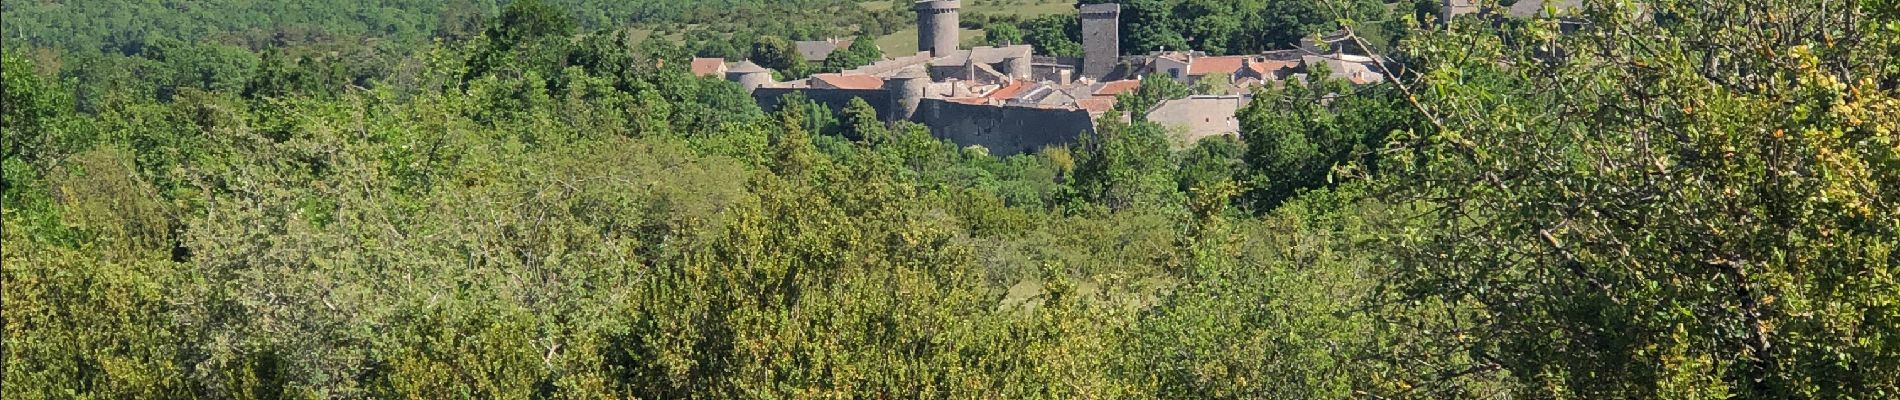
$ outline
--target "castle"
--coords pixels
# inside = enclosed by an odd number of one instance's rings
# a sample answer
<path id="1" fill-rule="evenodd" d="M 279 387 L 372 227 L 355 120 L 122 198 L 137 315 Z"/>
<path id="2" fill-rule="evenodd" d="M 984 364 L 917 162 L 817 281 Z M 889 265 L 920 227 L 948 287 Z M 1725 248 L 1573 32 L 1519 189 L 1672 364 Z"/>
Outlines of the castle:
<path id="1" fill-rule="evenodd" d="M 1095 130 L 1095 122 L 1114 107 L 1116 95 L 1138 89 L 1144 76 L 1167 77 L 1187 84 L 1217 77 L 1233 90 L 1220 94 L 1165 101 L 1148 111 L 1148 120 L 1172 128 L 1184 141 L 1239 133 L 1235 113 L 1252 99 L 1248 87 L 1289 79 L 1302 79 L 1306 64 L 1331 63 L 1333 74 L 1362 84 L 1382 80 L 1376 60 L 1339 53 L 1327 55 L 1295 50 L 1258 55 L 1213 57 L 1196 52 L 1159 52 L 1143 56 L 1120 55 L 1120 4 L 1090 4 L 1079 6 L 1084 53 L 1080 60 L 1037 56 L 1030 45 L 959 47 L 960 0 L 920 0 L 913 5 L 917 14 L 919 51 L 836 73 L 825 73 L 787 82 L 774 82 L 770 71 L 746 60 L 730 66 L 718 59 L 697 59 L 692 62 L 694 72 L 703 76 L 722 76 L 743 86 L 765 110 L 775 110 L 784 97 L 795 93 L 840 112 L 854 99 L 864 99 L 886 122 L 911 121 L 928 126 L 935 136 L 966 146 L 982 146 L 997 156 L 1033 152 L 1048 146 L 1070 144 Z M 798 44 L 818 57 L 841 45 L 836 40 Z"/>

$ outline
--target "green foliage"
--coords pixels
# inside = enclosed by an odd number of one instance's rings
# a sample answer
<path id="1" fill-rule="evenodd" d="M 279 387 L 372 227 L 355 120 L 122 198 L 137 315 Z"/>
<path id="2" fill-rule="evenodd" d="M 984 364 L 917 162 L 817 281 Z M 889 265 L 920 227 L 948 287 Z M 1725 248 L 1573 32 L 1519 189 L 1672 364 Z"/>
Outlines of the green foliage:
<path id="1" fill-rule="evenodd" d="M 1900 100 L 1894 94 L 1900 29 L 1889 0 L 1837 2 L 1690 0 L 1652 2 L 1641 16 L 1612 1 L 1586 1 L 1586 26 L 1536 19 L 1402 27 L 1387 84 L 1354 86 L 1322 79 L 1263 90 L 1241 116 L 1242 135 L 1178 145 L 1140 113 L 1192 90 L 1169 79 L 1149 79 L 1076 144 L 1002 158 L 941 139 L 914 122 L 887 124 L 861 99 L 838 111 L 793 96 L 768 115 L 735 83 L 689 75 L 685 58 L 722 42 L 735 49 L 856 29 L 867 35 L 907 23 L 907 0 L 890 7 L 829 0 L 684 2 L 548 0 L 545 4 L 467 1 L 364 8 L 356 2 L 220 2 L 82 7 L 61 3 L 5 3 L 9 42 L 0 59 L 4 186 L 0 194 L 0 398 L 1890 398 L 1900 391 L 1894 243 L 1899 243 Z M 1259 29 L 1264 2 L 1143 1 L 1143 38 L 1251 52 L 1277 36 L 1376 13 L 1370 2 L 1318 3 L 1324 18 Z M 1075 46 L 1073 15 L 1023 21 L 989 17 L 985 25 L 1017 23 L 1026 42 Z M 685 45 L 600 26 L 631 15 L 689 38 Z M 847 59 L 873 53 L 856 45 L 838 52 Z"/>
<path id="2" fill-rule="evenodd" d="M 985 44 L 993 46 L 1004 46 L 1024 43 L 1024 36 L 1021 30 L 1014 25 L 1000 24 L 986 30 L 983 40 Z"/>
<path id="3" fill-rule="evenodd" d="M 1034 46 L 1038 53 L 1061 57 L 1082 57 L 1080 25 L 1079 17 L 1071 14 L 1058 14 L 1039 17 L 1025 22 L 1021 25 L 1022 43 Z"/>
<path id="4" fill-rule="evenodd" d="M 1443 354 L 1470 354 L 1474 359 L 1424 362 L 1508 374 L 1511 392 L 1546 398 L 1885 398 L 1900 393 L 1895 368 L 1895 252 L 1900 219 L 1895 116 L 1894 75 L 1875 66 L 1890 64 L 1899 38 L 1871 3 L 1680 1 L 1650 2 L 1645 9 L 1676 16 L 1670 23 L 1651 23 L 1624 3 L 1591 1 L 1583 13 L 1591 23 L 1581 34 L 1562 35 L 1555 21 L 1541 20 L 1499 31 L 1459 25 L 1417 43 L 1424 74 L 1413 87 L 1428 118 L 1441 127 L 1394 137 L 1394 196 L 1420 202 L 1420 226 L 1394 242 L 1395 289 L 1427 299 L 1428 311 L 1456 317 L 1442 328 L 1464 334 L 1431 342 Z"/>
<path id="5" fill-rule="evenodd" d="M 1075 172 L 1075 186 L 1084 198 L 1113 210 L 1164 208 L 1181 203 L 1181 195 L 1171 177 L 1172 164 L 1165 129 L 1158 125 L 1145 122 L 1125 123 L 1106 118 L 1098 122 L 1097 133 L 1083 138 Z"/>
<path id="6" fill-rule="evenodd" d="M 1128 113 L 1133 121 L 1146 122 L 1147 113 L 1163 101 L 1186 98 L 1193 93 L 1189 87 L 1164 75 L 1151 75 L 1142 80 L 1139 88 L 1132 92 L 1118 94 L 1114 108 L 1118 111 Z"/>
<path id="7" fill-rule="evenodd" d="M 575 24 L 568 15 L 559 9 L 537 0 L 513 0 L 500 14 L 489 29 L 483 35 L 496 45 L 505 47 L 524 42 L 528 42 L 548 37 L 557 37 L 562 38 L 572 35 L 575 29 Z"/>
<path id="8" fill-rule="evenodd" d="M 1314 84 L 1294 82 L 1257 93 L 1255 100 L 1239 112 L 1241 135 L 1247 143 L 1244 157 L 1250 170 L 1246 174 L 1250 189 L 1246 197 L 1256 210 L 1270 210 L 1306 190 L 1331 186 L 1345 179 L 1340 173 L 1355 174 L 1353 170 L 1375 167 L 1371 153 L 1392 131 L 1410 129 L 1416 118 L 1395 89 L 1383 87 L 1355 88 L 1342 81 L 1332 80 L 1322 69 L 1314 74 L 1320 77 Z"/>
<path id="9" fill-rule="evenodd" d="M 763 67 L 775 70 L 786 75 L 786 79 L 797 79 L 807 67 L 806 62 L 796 49 L 792 42 L 781 37 L 761 36 L 752 45 L 749 59 Z"/>
<path id="10" fill-rule="evenodd" d="M 845 48 L 836 50 L 827 56 L 823 63 L 822 70 L 830 72 L 837 72 L 870 64 L 883 59 L 883 55 L 876 45 L 875 38 L 867 35 L 855 38 L 851 45 Z"/>
<path id="11" fill-rule="evenodd" d="M 1218 136 L 1200 140 L 1182 155 L 1178 174 L 1176 178 L 1179 189 L 1185 193 L 1191 193 L 1196 190 L 1211 189 L 1227 184 L 1237 184 L 1245 166 L 1242 157 L 1246 148 L 1244 144 L 1232 136 Z"/>
<path id="12" fill-rule="evenodd" d="M 1245 0 L 1082 0 L 1078 3 L 1118 3 L 1122 4 L 1121 25 L 1121 48 L 1124 54 L 1139 55 L 1161 50 L 1197 50 L 1217 54 L 1244 54 L 1296 47 L 1307 35 L 1338 30 L 1340 20 L 1359 21 L 1390 21 L 1385 3 L 1379 0 L 1309 0 L 1287 1 Z M 1433 5 L 1441 1 L 1429 0 Z"/>
<path id="13" fill-rule="evenodd" d="M 11 190 L 17 181 L 30 179 L 29 171 L 46 169 L 52 161 L 70 154 L 85 144 L 83 138 L 68 130 L 72 99 L 55 81 L 39 75 L 28 61 L 12 53 L 7 53 L 0 61 L 0 83 L 5 92 L 0 94 L 0 144 L 3 148 L 0 161 L 5 163 L 8 171 L 0 183 L 0 190 Z"/>

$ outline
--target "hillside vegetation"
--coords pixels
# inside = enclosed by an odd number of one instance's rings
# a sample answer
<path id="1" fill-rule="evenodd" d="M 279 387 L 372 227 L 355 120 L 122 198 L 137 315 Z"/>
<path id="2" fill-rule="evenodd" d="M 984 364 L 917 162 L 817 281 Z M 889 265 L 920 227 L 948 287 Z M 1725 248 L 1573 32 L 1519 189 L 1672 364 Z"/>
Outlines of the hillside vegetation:
<path id="1" fill-rule="evenodd" d="M 1662 0 L 1636 11 L 1617 1 L 1586 0 L 1573 33 L 1553 19 L 1432 21 L 1398 12 L 1388 53 L 1396 79 L 1369 87 L 1322 79 L 1263 89 L 1239 116 L 1242 133 L 1175 149 L 1161 126 L 1110 115 L 1076 145 L 1005 157 L 939 140 L 915 123 L 886 124 L 863 102 L 838 113 L 797 97 L 763 110 L 736 84 L 686 72 L 703 33 L 634 44 L 616 20 L 631 14 L 712 29 L 786 19 L 732 11 L 715 23 L 689 10 L 834 5 L 862 11 L 856 1 L 518 1 L 480 12 L 461 34 L 439 34 L 453 3 L 271 2 L 5 3 L 7 40 L 0 79 L 0 398 L 644 398 L 1877 399 L 1900 397 L 1900 7 L 1892 0 Z M 306 23 L 313 31 L 375 40 L 253 42 L 216 36 L 276 37 Z M 1156 81 L 1120 100 L 1129 112 L 1190 89 Z M 1330 25 L 1357 26 L 1346 1 L 1313 1 Z M 1149 3 L 1253 6 L 1251 2 L 1129 0 L 1131 8 Z M 1178 18 L 1131 12 L 1135 26 Z M 1063 22 L 1026 22 L 1055 38 Z"/>

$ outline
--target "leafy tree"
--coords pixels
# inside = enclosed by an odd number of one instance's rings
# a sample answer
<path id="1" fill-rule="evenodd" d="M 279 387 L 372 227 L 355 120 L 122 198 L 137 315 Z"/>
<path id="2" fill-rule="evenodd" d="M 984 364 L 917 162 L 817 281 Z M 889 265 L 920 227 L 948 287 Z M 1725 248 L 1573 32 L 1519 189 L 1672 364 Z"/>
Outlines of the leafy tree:
<path id="1" fill-rule="evenodd" d="M 792 42 L 781 37 L 761 36 L 753 43 L 750 55 L 750 59 L 761 66 L 779 71 L 790 76 L 803 76 L 801 72 L 806 68 L 804 59 L 796 50 Z"/>
<path id="2" fill-rule="evenodd" d="M 5 71 L 0 71 L 0 82 L 4 83 L 4 93 L 0 95 L 0 119 L 5 128 L 0 128 L 0 141 L 4 146 L 4 157 L 0 159 L 6 166 L 5 180 L 0 182 L 0 191 L 12 189 L 16 181 L 32 175 L 15 175 L 32 170 L 44 170 L 59 158 L 72 154 L 84 145 L 82 136 L 68 130 L 66 124 L 72 109 L 71 97 L 55 82 L 37 74 L 28 61 L 11 52 L 6 52 L 0 62 Z"/>
<path id="3" fill-rule="evenodd" d="M 858 36 L 849 47 L 835 51 L 829 55 L 824 62 L 823 70 L 835 72 L 864 66 L 883 59 L 883 55 L 876 45 L 874 36 Z"/>
<path id="4" fill-rule="evenodd" d="M 1187 98 L 1192 92 L 1187 86 L 1164 75 L 1151 75 L 1141 80 L 1140 88 L 1134 91 L 1117 95 L 1117 100 L 1114 107 L 1117 111 L 1128 113 L 1133 121 L 1146 121 L 1147 112 L 1167 100 Z"/>
<path id="5" fill-rule="evenodd" d="M 1227 54 L 1238 49 L 1234 48 L 1233 44 L 1243 33 L 1241 26 L 1244 15 L 1240 10 L 1242 4 L 1234 1 L 1208 0 L 1187 0 L 1177 5 L 1172 15 L 1182 20 L 1183 34 L 1188 41 L 1189 48 L 1215 54 Z"/>
<path id="6" fill-rule="evenodd" d="M 989 45 L 994 46 L 1001 46 L 1019 44 L 1025 43 L 1023 33 L 1017 26 L 1009 24 L 993 24 L 985 31 L 984 42 Z"/>
<path id="7" fill-rule="evenodd" d="M 1254 100 L 1237 115 L 1241 126 L 1241 136 L 1247 143 L 1245 155 L 1250 189 L 1246 197 L 1256 210 L 1267 211 L 1306 190 L 1331 186 L 1344 179 L 1335 171 L 1341 168 L 1371 168 L 1377 163 L 1370 153 L 1394 130 L 1408 129 L 1415 117 L 1405 108 L 1395 90 L 1382 87 L 1355 88 L 1344 82 L 1330 78 L 1323 67 L 1313 72 L 1313 83 L 1290 82 L 1283 86 L 1258 93 Z"/>
<path id="8" fill-rule="evenodd" d="M 1075 185 L 1084 197 L 1111 210 L 1154 209 L 1179 204 L 1181 195 L 1171 177 L 1172 164 L 1168 152 L 1169 147 L 1164 127 L 1146 122 L 1123 123 L 1106 117 L 1099 124 L 1095 135 L 1083 136 L 1075 174 Z"/>
<path id="9" fill-rule="evenodd" d="M 847 135 L 854 139 L 874 143 L 888 142 L 890 133 L 883 123 L 875 108 L 860 98 L 853 98 L 842 113 L 845 117 L 844 123 L 848 128 Z"/>
<path id="10" fill-rule="evenodd" d="M 1063 57 L 1080 57 L 1082 54 L 1079 18 L 1074 15 L 1059 14 L 1043 16 L 1024 22 L 1020 30 L 1023 34 L 1022 43 L 1032 45 L 1041 53 Z"/>
<path id="11" fill-rule="evenodd" d="M 567 13 L 555 6 L 544 3 L 540 0 L 512 0 L 484 34 L 493 43 L 504 48 L 520 43 L 525 43 L 548 37 L 564 38 L 573 35 L 576 26 Z"/>
<path id="12" fill-rule="evenodd" d="M 1172 12 L 1172 8 L 1169 0 L 1131 0 L 1122 2 L 1121 35 L 1121 48 L 1125 54 L 1143 54 L 1164 49 L 1188 49 L 1188 42 L 1180 30 L 1179 23 Z"/>
<path id="13" fill-rule="evenodd" d="M 1589 1 L 1583 10 L 1590 23 L 1580 34 L 1562 35 L 1556 22 L 1544 19 L 1502 32 L 1460 24 L 1425 41 L 1415 52 L 1427 70 L 1411 87 L 1431 128 L 1394 138 L 1392 191 L 1406 201 L 1422 201 L 1420 226 L 1392 244 L 1397 276 L 1391 286 L 1433 305 L 1399 323 L 1416 324 L 1426 313 L 1452 317 L 1431 329 L 1460 334 L 1431 341 L 1433 348 L 1470 358 L 1433 357 L 1438 368 L 1508 375 L 1509 391 L 1535 397 L 1744 398 L 1851 398 L 1891 396 L 1896 386 L 1893 315 L 1893 282 L 1897 157 L 1891 69 L 1896 37 L 1873 3 L 1696 1 L 1653 3 L 1650 10 L 1680 14 L 1672 24 L 1654 24 L 1617 2 Z M 1424 381 L 1417 385 L 1450 388 L 1455 384 Z"/>
<path id="14" fill-rule="evenodd" d="M 1245 169 L 1242 160 L 1244 149 L 1243 143 L 1231 136 L 1217 136 L 1199 140 L 1181 157 L 1179 173 L 1176 179 L 1179 189 L 1184 193 L 1192 193 L 1196 190 L 1210 190 L 1224 184 L 1239 184 L 1238 175 Z"/>

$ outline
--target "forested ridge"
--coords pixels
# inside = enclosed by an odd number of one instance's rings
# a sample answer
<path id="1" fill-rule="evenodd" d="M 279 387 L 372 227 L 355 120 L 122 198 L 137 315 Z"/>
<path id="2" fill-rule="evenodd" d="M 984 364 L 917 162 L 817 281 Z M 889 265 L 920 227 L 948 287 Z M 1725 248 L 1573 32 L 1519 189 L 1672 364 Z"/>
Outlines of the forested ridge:
<path id="1" fill-rule="evenodd" d="M 0 103 L 0 398 L 1181 398 L 1886 399 L 1900 396 L 1900 4 L 1892 0 L 1590 0 L 1565 19 L 1474 16 L 1439 22 L 1434 10 L 1373 12 L 1360 1 L 1289 2 L 1323 16 L 1250 37 L 1247 22 L 1225 32 L 1234 51 L 1258 51 L 1316 28 L 1380 28 L 1361 37 L 1392 60 L 1392 81 L 1359 86 L 1323 78 L 1260 89 L 1238 117 L 1242 135 L 1183 143 L 1141 116 L 1156 99 L 1184 96 L 1190 88 L 1155 81 L 1130 94 L 1078 144 L 1005 157 L 939 140 L 920 124 L 882 122 L 867 103 L 835 112 L 795 97 L 764 111 L 736 84 L 686 71 L 706 40 L 635 40 L 620 17 L 684 24 L 753 24 L 762 36 L 796 37 L 759 13 L 696 11 L 809 4 L 839 20 L 890 19 L 897 12 L 824 1 L 521 1 L 511 2 L 5 2 Z M 1167 34 L 1206 26 L 1181 11 L 1233 2 L 1131 0 L 1127 24 L 1171 27 L 1133 36 L 1206 44 L 1216 36 Z"/>

